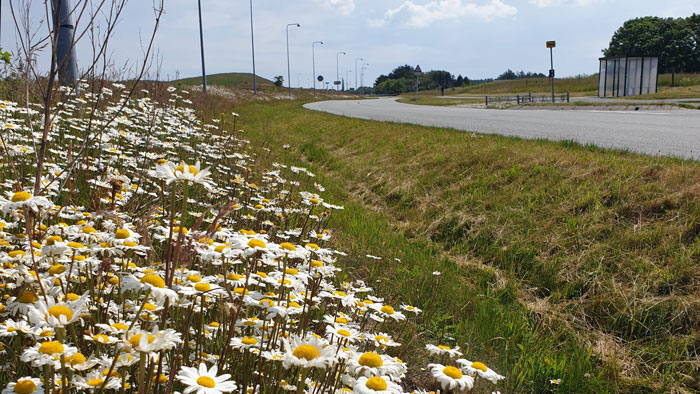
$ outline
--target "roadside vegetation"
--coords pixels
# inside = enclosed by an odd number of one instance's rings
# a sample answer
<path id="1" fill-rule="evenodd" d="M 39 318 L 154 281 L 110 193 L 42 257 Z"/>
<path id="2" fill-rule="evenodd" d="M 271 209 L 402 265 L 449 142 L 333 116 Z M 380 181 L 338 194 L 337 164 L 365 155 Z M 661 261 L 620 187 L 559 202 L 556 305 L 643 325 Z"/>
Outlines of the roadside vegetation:
<path id="1" fill-rule="evenodd" d="M 402 298 L 423 309 L 428 330 L 417 339 L 442 338 L 480 355 L 507 376 L 503 392 L 661 392 L 698 389 L 700 301 L 697 297 L 700 202 L 700 165 L 694 162 L 644 156 L 563 142 L 530 141 L 423 127 L 349 119 L 300 109 L 299 103 L 247 104 L 236 106 L 246 138 L 269 147 L 271 156 L 315 170 L 332 198 L 347 207 L 336 222 L 339 245 L 353 255 L 373 254 L 384 258 L 372 265 L 360 260 L 350 262 L 350 275 L 367 279 L 390 298 Z M 431 270 L 441 271 L 440 279 L 427 285 L 420 279 Z M 422 353 L 419 345 L 403 356 L 409 359 L 420 358 Z M 560 377 L 559 386 L 548 382 Z"/>

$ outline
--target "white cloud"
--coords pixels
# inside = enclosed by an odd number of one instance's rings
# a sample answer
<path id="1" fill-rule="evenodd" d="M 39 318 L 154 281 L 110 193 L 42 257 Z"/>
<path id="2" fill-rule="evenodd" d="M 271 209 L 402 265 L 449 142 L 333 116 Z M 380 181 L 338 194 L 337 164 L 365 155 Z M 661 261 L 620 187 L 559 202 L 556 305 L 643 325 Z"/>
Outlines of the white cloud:
<path id="1" fill-rule="evenodd" d="M 425 28 L 436 22 L 445 20 L 458 19 L 464 17 L 474 17 L 489 21 L 498 18 L 514 17 L 517 13 L 517 8 L 505 4 L 500 0 L 491 0 L 487 4 L 480 5 L 473 3 L 464 2 L 463 0 L 448 0 L 432 1 L 423 5 L 417 4 L 410 0 L 406 0 L 399 7 L 387 10 L 382 18 L 368 20 L 370 26 L 377 27 L 381 27 L 387 25 L 395 19 L 400 18 L 404 20 L 403 24 L 407 27 L 418 28 Z"/>
<path id="2" fill-rule="evenodd" d="M 327 8 L 330 8 L 335 10 L 339 13 L 343 15 L 350 15 L 355 9 L 355 0 L 315 0 L 315 2 Z"/>
<path id="3" fill-rule="evenodd" d="M 529 0 L 529 3 L 539 8 L 543 8 L 563 6 L 586 6 L 601 3 L 606 0 Z"/>

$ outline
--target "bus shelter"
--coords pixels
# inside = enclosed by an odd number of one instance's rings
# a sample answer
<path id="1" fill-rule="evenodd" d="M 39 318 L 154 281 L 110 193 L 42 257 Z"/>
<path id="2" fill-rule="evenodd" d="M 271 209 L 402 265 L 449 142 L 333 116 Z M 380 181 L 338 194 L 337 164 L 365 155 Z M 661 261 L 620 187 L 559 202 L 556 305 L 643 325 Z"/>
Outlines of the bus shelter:
<path id="1" fill-rule="evenodd" d="M 606 57 L 600 58 L 599 89 L 599 97 L 613 97 L 632 96 L 649 94 L 653 94 L 657 92 L 658 77 L 658 57 L 646 56 L 622 57 Z"/>

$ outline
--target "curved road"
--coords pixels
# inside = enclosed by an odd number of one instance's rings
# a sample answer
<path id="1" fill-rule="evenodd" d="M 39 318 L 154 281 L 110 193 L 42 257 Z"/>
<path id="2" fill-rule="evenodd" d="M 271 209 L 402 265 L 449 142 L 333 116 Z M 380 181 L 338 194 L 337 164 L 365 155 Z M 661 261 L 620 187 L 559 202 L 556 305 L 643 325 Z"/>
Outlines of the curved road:
<path id="1" fill-rule="evenodd" d="M 305 108 L 356 118 L 450 128 L 481 133 L 515 136 L 528 139 L 570 140 L 585 144 L 592 144 L 602 147 L 626 149 L 641 153 L 670 156 L 700 160 L 700 110 L 644 111 L 541 110 L 505 110 L 428 106 L 397 103 L 395 98 L 381 98 L 372 100 L 357 100 L 325 101 L 306 104 Z"/>

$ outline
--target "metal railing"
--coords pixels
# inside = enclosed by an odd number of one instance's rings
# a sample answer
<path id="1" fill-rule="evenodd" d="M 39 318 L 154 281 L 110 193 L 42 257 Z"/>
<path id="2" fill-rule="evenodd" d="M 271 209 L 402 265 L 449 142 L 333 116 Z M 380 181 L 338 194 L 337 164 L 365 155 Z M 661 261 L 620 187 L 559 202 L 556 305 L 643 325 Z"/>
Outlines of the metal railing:
<path id="1" fill-rule="evenodd" d="M 509 103 L 514 102 L 518 104 L 533 103 L 562 102 L 570 103 L 570 95 L 568 91 L 566 94 L 561 94 L 557 96 L 554 96 L 554 102 L 551 95 L 534 96 L 530 93 L 521 95 L 509 96 L 486 96 L 485 99 L 486 106 L 496 103 Z"/>

